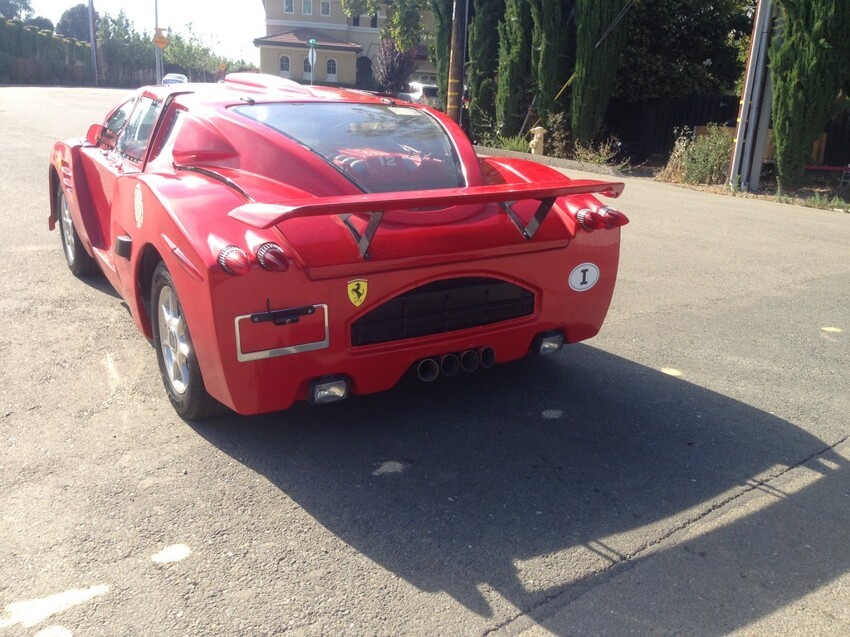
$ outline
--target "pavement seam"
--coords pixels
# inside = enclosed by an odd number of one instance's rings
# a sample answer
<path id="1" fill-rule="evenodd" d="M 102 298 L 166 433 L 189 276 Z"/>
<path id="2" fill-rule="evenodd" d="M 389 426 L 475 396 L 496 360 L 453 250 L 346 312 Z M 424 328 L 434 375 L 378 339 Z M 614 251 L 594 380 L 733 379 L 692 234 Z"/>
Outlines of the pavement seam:
<path id="1" fill-rule="evenodd" d="M 638 564 L 635 560 L 675 535 L 687 529 L 722 508 L 786 475 L 814 459 L 834 450 L 839 446 L 850 440 L 850 434 L 829 445 L 807 456 L 798 462 L 773 475 L 748 483 L 738 492 L 714 503 L 705 510 L 675 526 L 660 535 L 654 540 L 627 554 L 623 554 L 600 571 L 586 575 L 557 593 L 547 596 L 511 617 L 482 633 L 482 637 L 486 637 L 506 628 L 511 624 L 537 610 L 542 608 L 555 601 L 573 602 L 604 582 L 598 581 L 592 584 L 589 582 L 604 576 L 605 583 L 617 575 L 628 570 Z"/>

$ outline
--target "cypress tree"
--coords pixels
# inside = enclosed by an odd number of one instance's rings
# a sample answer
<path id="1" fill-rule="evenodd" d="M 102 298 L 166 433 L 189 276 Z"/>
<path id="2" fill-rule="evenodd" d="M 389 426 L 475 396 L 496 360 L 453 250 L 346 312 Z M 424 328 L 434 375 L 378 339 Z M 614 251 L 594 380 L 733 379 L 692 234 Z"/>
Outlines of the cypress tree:
<path id="1" fill-rule="evenodd" d="M 573 7 L 573 0 L 531 0 L 530 5 L 533 23 L 531 64 L 536 88 L 536 107 L 539 120 L 545 124 L 548 113 L 553 110 L 555 96 L 568 78 L 567 55 L 570 43 L 570 33 L 567 22 Z"/>
<path id="2" fill-rule="evenodd" d="M 531 80 L 531 61 L 530 56 L 532 24 L 529 2 L 525 0 L 506 0 L 504 20 L 498 26 L 499 39 L 498 88 L 496 103 L 496 120 L 501 135 L 514 135 L 518 133 L 526 114 L 530 102 Z"/>
<path id="3" fill-rule="evenodd" d="M 442 103 L 447 104 L 446 98 L 448 81 L 448 70 L 450 58 L 452 24 L 453 14 L 453 0 L 430 0 L 431 7 L 435 21 L 436 31 L 433 42 L 430 47 L 430 56 L 437 72 L 437 82 Z"/>
<path id="4" fill-rule="evenodd" d="M 505 0 L 474 0 L 474 14 L 469 26 L 468 43 L 468 83 L 470 102 L 470 118 L 474 138 L 479 138 L 487 133 L 487 124 L 495 121 L 496 77 L 498 68 L 499 52 L 498 23 L 505 13 Z"/>
<path id="5" fill-rule="evenodd" d="M 813 143 L 822 132 L 828 120 L 831 106 L 848 76 L 848 64 L 850 58 L 850 2 L 846 0 L 779 0 L 781 33 L 770 50 L 770 71 L 773 90 L 773 122 L 779 190 L 795 189 L 802 184 L 805 165 L 809 160 Z"/>
<path id="6" fill-rule="evenodd" d="M 578 142 L 591 143 L 598 132 L 612 92 L 620 53 L 625 41 L 625 17 L 612 29 L 614 22 L 626 5 L 628 0 L 576 0 L 576 76 L 573 84 L 571 120 L 573 136 Z"/>

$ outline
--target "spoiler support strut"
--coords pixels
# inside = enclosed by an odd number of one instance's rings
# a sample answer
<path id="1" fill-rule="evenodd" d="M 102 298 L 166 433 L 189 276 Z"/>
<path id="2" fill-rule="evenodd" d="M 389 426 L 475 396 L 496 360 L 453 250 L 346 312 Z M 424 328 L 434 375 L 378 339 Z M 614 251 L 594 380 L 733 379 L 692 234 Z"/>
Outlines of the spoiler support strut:
<path id="1" fill-rule="evenodd" d="M 526 240 L 532 239 L 554 204 L 556 198 L 542 198 L 536 211 L 527 224 L 522 221 L 512 208 L 516 201 L 499 202 L 500 207 L 506 212 L 509 217 L 515 224 Z"/>
<path id="2" fill-rule="evenodd" d="M 369 259 L 369 255 L 368 251 L 375 234 L 383 217 L 383 212 L 369 212 L 369 220 L 365 230 L 362 235 L 358 231 L 350 220 L 352 215 L 350 213 L 339 215 L 341 219 L 351 233 L 363 259 Z"/>

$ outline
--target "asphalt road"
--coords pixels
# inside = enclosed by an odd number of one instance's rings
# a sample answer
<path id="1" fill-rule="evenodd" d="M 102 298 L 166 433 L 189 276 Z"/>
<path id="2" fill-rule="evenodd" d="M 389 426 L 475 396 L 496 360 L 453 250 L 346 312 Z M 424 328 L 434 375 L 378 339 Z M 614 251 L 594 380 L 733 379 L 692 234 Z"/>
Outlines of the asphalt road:
<path id="1" fill-rule="evenodd" d="M 431 386 L 407 381 L 393 391 L 318 408 L 300 405 L 280 414 L 249 418 L 230 416 L 197 426 L 177 419 L 162 390 L 152 347 L 135 329 L 125 308 L 102 278 L 81 283 L 64 266 L 58 234 L 48 232 L 47 161 L 54 139 L 83 135 L 120 94 L 105 90 L 4 87 L 0 89 L 0 232 L 3 269 L 0 282 L 0 636 L 233 635 L 719 635 L 850 634 L 850 216 L 629 179 L 618 206 L 628 213 L 617 293 L 601 336 L 549 358 L 533 358 Z"/>

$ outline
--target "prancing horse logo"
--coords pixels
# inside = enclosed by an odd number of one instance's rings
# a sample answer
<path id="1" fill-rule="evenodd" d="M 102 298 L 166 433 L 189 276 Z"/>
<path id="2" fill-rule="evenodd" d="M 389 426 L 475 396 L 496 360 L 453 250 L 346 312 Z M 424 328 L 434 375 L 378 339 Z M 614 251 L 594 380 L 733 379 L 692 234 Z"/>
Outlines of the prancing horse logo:
<path id="1" fill-rule="evenodd" d="M 356 279 L 348 282 L 347 286 L 348 294 L 350 300 L 354 306 L 359 307 L 365 300 L 368 288 L 368 282 L 364 279 Z"/>

